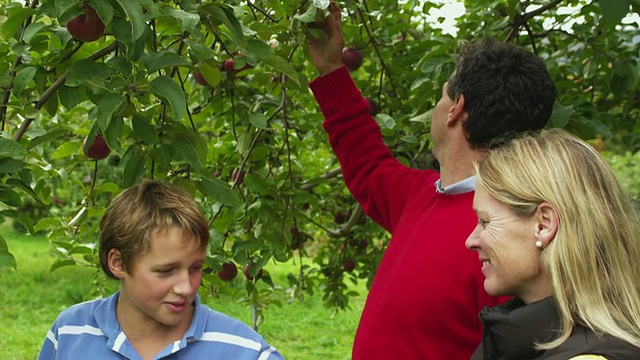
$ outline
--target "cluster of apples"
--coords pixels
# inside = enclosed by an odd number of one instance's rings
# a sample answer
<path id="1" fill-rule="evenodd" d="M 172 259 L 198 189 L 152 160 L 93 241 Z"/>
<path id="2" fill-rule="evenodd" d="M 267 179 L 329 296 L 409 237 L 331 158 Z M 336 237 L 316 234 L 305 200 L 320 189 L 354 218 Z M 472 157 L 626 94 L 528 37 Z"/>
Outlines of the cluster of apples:
<path id="1" fill-rule="evenodd" d="M 222 280 L 228 282 L 235 279 L 238 273 L 238 269 L 236 265 L 233 261 L 230 261 L 222 264 L 222 269 L 215 274 Z M 254 277 L 250 273 L 250 269 L 253 263 L 249 262 L 244 265 L 243 270 L 243 274 L 249 281 L 253 281 L 255 279 L 259 279 L 263 277 L 263 271 L 261 268 Z"/>

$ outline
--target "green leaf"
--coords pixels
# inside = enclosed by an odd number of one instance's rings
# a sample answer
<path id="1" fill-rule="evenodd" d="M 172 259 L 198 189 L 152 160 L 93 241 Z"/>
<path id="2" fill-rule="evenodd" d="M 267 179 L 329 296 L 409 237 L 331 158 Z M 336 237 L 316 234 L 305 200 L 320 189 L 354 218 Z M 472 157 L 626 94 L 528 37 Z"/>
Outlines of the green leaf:
<path id="1" fill-rule="evenodd" d="M 216 19 L 221 23 L 225 25 L 230 31 L 231 36 L 235 42 L 242 46 L 244 45 L 244 39 L 242 27 L 240 23 L 231 10 L 224 6 L 217 4 L 213 4 L 209 3 L 209 4 L 203 6 L 203 10 L 208 12 Z"/>
<path id="2" fill-rule="evenodd" d="M 610 88 L 614 95 L 619 98 L 624 96 L 635 88 L 638 82 L 638 73 L 633 61 L 615 61 L 613 67 L 613 74 L 609 83 Z"/>
<path id="3" fill-rule="evenodd" d="M 207 145 L 199 134 L 186 128 L 180 124 L 175 124 L 175 126 L 170 127 L 167 133 L 171 141 L 171 148 L 173 156 L 175 160 L 182 161 L 192 166 L 196 171 L 200 171 L 203 162 L 206 158 L 207 150 Z"/>
<path id="4" fill-rule="evenodd" d="M 386 114 L 379 114 L 375 117 L 377 122 L 381 128 L 382 129 L 393 129 L 396 125 L 396 123 L 394 119 L 390 116 Z"/>
<path id="5" fill-rule="evenodd" d="M 274 49 L 262 41 L 254 40 L 250 40 L 247 44 L 245 49 L 242 53 L 249 55 L 254 55 L 252 56 L 259 59 L 271 57 L 275 56 Z"/>
<path id="6" fill-rule="evenodd" d="M 0 158 L 0 174 L 7 173 L 13 173 L 17 172 L 22 169 L 23 165 L 24 166 L 23 162 L 18 160 L 4 157 Z"/>
<path id="7" fill-rule="evenodd" d="M 244 186 L 251 191 L 258 193 L 261 195 L 275 195 L 275 194 L 270 185 L 270 184 L 265 181 L 262 177 L 252 174 L 246 174 L 244 181 Z"/>
<path id="8" fill-rule="evenodd" d="M 13 85 L 12 89 L 14 93 L 18 94 L 22 93 L 27 86 L 34 78 L 37 72 L 37 68 L 32 66 L 28 66 L 20 69 L 16 74 Z"/>
<path id="9" fill-rule="evenodd" d="M 564 128 L 568 124 L 570 120 L 574 110 L 573 105 L 565 106 L 557 102 L 555 104 L 549 121 L 552 126 L 558 128 Z"/>
<path id="10" fill-rule="evenodd" d="M 296 72 L 294 67 L 283 58 L 278 56 L 271 56 L 273 57 L 258 58 L 262 63 L 288 76 L 289 79 L 299 86 L 301 85 L 300 80 L 298 77 L 298 73 Z"/>
<path id="11" fill-rule="evenodd" d="M 38 196 L 32 188 L 30 187 L 31 181 L 27 182 L 26 180 L 32 180 L 29 172 L 23 169 L 20 173 L 22 179 L 13 178 L 9 178 L 6 183 L 8 185 L 12 188 L 16 189 L 20 188 L 34 199 L 35 201 L 40 202 Z"/>
<path id="12" fill-rule="evenodd" d="M 69 70 L 65 83 L 65 85 L 72 87 L 78 86 L 95 78 L 102 79 L 106 78 L 112 74 L 113 70 L 108 66 L 102 63 L 99 63 L 89 59 L 83 59 L 74 63 Z"/>
<path id="13" fill-rule="evenodd" d="M 140 115 L 135 115 L 132 119 L 132 125 L 134 133 L 147 144 L 153 144 L 157 143 L 158 139 L 157 132 L 154 126 L 148 122 L 147 118 Z"/>
<path id="14" fill-rule="evenodd" d="M 52 140 L 58 140 L 71 132 L 66 129 L 62 128 L 57 128 L 43 135 L 34 138 L 28 143 L 27 150 L 33 149 L 35 147 L 41 144 L 48 142 Z"/>
<path id="15" fill-rule="evenodd" d="M 9 252 L 5 250 L 0 250 L 0 270 L 1 270 L 8 267 L 10 268 L 17 269 L 17 265 L 15 257 Z"/>
<path id="16" fill-rule="evenodd" d="M 73 140 L 72 141 L 68 141 L 59 146 L 54 152 L 51 159 L 58 159 L 68 157 L 76 153 L 81 146 L 81 141 Z"/>
<path id="17" fill-rule="evenodd" d="M 114 14 L 114 9 L 108 1 L 102 0 L 89 0 L 92 6 L 104 24 L 108 24 L 112 21 Z"/>
<path id="18" fill-rule="evenodd" d="M 36 14 L 36 10 L 29 7 L 23 7 L 15 7 L 8 12 L 8 16 L 4 17 L 4 22 L 1 29 L 2 33 L 4 39 L 10 39 L 15 35 L 22 25 L 24 21 L 28 19 L 32 15 Z"/>
<path id="19" fill-rule="evenodd" d="M 34 227 L 34 231 L 38 232 L 41 231 L 46 230 L 63 225 L 59 218 L 43 218 L 38 221 Z"/>
<path id="20" fill-rule="evenodd" d="M 150 86 L 154 94 L 169 103 L 172 109 L 174 119 L 180 121 L 186 114 L 186 102 L 184 93 L 181 88 L 180 85 L 170 78 L 166 76 L 160 76 L 151 81 Z"/>
<path id="21" fill-rule="evenodd" d="M 102 131 L 106 131 L 109 126 L 111 120 L 114 115 L 120 108 L 124 103 L 125 99 L 125 95 L 118 93 L 109 93 L 103 96 L 97 106 L 97 117 L 96 122 Z"/>
<path id="22" fill-rule="evenodd" d="M 3 185 L 0 185 L 0 202 L 2 202 L 10 206 L 14 207 L 18 207 L 23 203 L 19 194 L 8 187 Z"/>
<path id="23" fill-rule="evenodd" d="M 188 66 L 192 65 L 181 56 L 171 51 L 168 50 L 164 51 L 144 54 L 140 59 L 143 64 L 149 72 L 154 72 L 161 69 L 167 68 L 171 68 L 177 66 Z"/>
<path id="24" fill-rule="evenodd" d="M 613 24 L 619 24 L 622 19 L 629 13 L 631 4 L 631 0 L 599 0 L 598 2 L 600 7 L 603 18 L 609 22 Z"/>
<path id="25" fill-rule="evenodd" d="M 218 67 L 210 65 L 206 63 L 202 63 L 198 65 L 198 70 L 203 76 L 209 85 L 213 87 L 217 86 L 221 82 L 222 78 L 221 72 Z"/>
<path id="26" fill-rule="evenodd" d="M 131 37 L 132 41 L 136 41 L 138 39 L 144 34 L 146 26 L 144 19 L 144 15 L 142 9 L 140 5 L 137 1 L 123 0 L 116 0 L 120 5 L 126 14 L 130 21 L 131 25 Z"/>
<path id="27" fill-rule="evenodd" d="M 205 179 L 201 181 L 202 187 L 202 193 L 207 197 L 216 201 L 220 202 L 225 205 L 233 208 L 239 205 L 240 201 L 236 193 L 231 189 L 227 183 L 221 180 L 217 179 Z"/>
<path id="28" fill-rule="evenodd" d="M 182 10 L 173 9 L 169 9 L 166 14 L 176 19 L 181 28 L 181 32 L 192 32 L 196 27 L 200 20 L 200 16 L 197 14 L 192 14 Z"/>
<path id="29" fill-rule="evenodd" d="M 188 45 L 191 51 L 199 61 L 203 61 L 215 58 L 216 52 L 212 49 L 199 43 L 186 39 L 185 38 L 184 43 Z"/>
<path id="30" fill-rule="evenodd" d="M 267 118 L 264 114 L 260 113 L 250 114 L 249 119 L 250 123 L 256 127 L 260 129 L 267 129 L 268 125 Z"/>
<path id="31" fill-rule="evenodd" d="M 4 157 L 21 158 L 26 155 L 26 149 L 19 143 L 11 139 L 4 138 L 0 137 L 0 156 Z"/>
<path id="32" fill-rule="evenodd" d="M 122 149 L 119 141 L 122 134 L 124 125 L 124 121 L 121 116 L 117 116 L 112 118 L 107 128 L 103 133 L 106 142 L 109 148 L 117 152 L 121 152 Z"/>
<path id="33" fill-rule="evenodd" d="M 61 261 L 57 261 L 51 266 L 50 271 L 51 272 L 53 272 L 58 269 L 62 267 L 68 266 L 72 266 L 76 265 L 76 262 L 73 260 L 59 260 Z"/>
<path id="34" fill-rule="evenodd" d="M 305 12 L 306 13 L 295 15 L 294 17 L 295 19 L 300 21 L 304 23 L 311 23 L 316 21 L 317 8 L 314 6 L 309 6 Z"/>
<path id="35" fill-rule="evenodd" d="M 144 155 L 136 151 L 130 152 L 128 157 L 126 157 L 126 162 L 123 174 L 124 176 L 123 187 L 129 187 L 135 184 L 144 172 L 145 168 L 145 159 Z"/>
<path id="36" fill-rule="evenodd" d="M 6 241 L 2 235 L 0 235 L 0 251 L 8 251 L 8 246 L 6 242 Z"/>
<path id="37" fill-rule="evenodd" d="M 85 88 L 79 87 L 61 86 L 57 92 L 59 96 L 61 104 L 68 110 L 74 109 L 76 106 L 87 98 Z"/>
<path id="38" fill-rule="evenodd" d="M 29 43 L 33 37 L 37 34 L 43 29 L 48 28 L 46 27 L 50 26 L 42 22 L 39 21 L 28 25 L 23 34 L 23 40 L 27 43 Z"/>

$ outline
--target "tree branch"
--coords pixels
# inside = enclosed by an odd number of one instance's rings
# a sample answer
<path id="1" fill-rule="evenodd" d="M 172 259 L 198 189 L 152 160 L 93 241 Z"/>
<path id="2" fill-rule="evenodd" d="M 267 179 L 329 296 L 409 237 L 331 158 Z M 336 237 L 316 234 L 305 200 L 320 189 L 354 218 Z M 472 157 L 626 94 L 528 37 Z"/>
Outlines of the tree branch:
<path id="1" fill-rule="evenodd" d="M 49 99 L 65 82 L 68 71 L 66 71 L 43 93 L 36 103 L 34 107 L 37 110 L 41 109 L 44 105 Z M 110 45 L 102 49 L 88 57 L 88 59 L 95 60 L 100 58 L 110 53 L 115 50 L 120 46 L 115 42 Z M 15 141 L 19 142 L 26 131 L 30 125 L 34 120 L 34 118 L 27 118 L 22 124 L 19 129 L 16 133 L 13 138 Z"/>

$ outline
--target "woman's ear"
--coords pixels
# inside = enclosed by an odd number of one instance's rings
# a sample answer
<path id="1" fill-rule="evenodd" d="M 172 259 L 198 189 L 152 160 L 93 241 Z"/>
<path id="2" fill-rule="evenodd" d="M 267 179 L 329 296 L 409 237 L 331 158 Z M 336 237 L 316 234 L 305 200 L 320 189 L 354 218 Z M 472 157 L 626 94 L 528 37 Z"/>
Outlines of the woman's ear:
<path id="1" fill-rule="evenodd" d="M 108 263 L 109 269 L 113 275 L 119 279 L 123 279 L 126 272 L 121 254 L 119 250 L 115 249 L 111 249 L 108 254 Z"/>
<path id="2" fill-rule="evenodd" d="M 543 248 L 547 247 L 555 237 L 559 223 L 559 218 L 556 210 L 547 202 L 539 204 L 536 211 L 536 225 L 535 234 L 537 239 L 542 242 Z"/>

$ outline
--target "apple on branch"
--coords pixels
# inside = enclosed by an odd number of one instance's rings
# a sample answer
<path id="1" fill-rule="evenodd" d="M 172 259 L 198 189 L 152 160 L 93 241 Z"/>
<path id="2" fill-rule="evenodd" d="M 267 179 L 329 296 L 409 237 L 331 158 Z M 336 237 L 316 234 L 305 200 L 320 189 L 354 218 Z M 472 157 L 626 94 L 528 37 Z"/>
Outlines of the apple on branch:
<path id="1" fill-rule="evenodd" d="M 263 276 L 263 270 L 261 269 L 258 270 L 255 276 L 251 276 L 251 268 L 255 266 L 255 264 L 251 262 L 249 262 L 244 265 L 243 269 L 243 273 L 246 278 L 250 281 L 252 281 L 255 279 L 261 279 Z"/>
<path id="2" fill-rule="evenodd" d="M 84 42 L 91 42 L 100 38 L 105 33 L 105 25 L 92 7 L 88 5 L 83 5 L 84 14 L 79 15 L 68 22 L 66 25 L 68 32 L 77 40 Z"/>
<path id="3" fill-rule="evenodd" d="M 209 84 L 204 77 L 201 72 L 197 72 L 193 74 L 193 76 L 194 80 L 199 84 L 203 86 L 209 86 Z"/>
<path id="4" fill-rule="evenodd" d="M 82 147 L 84 154 L 91 159 L 96 160 L 100 160 L 108 157 L 111 151 L 106 142 L 104 138 L 100 135 L 95 135 L 93 142 L 89 145 L 89 136 L 85 137 Z"/>
<path id="5" fill-rule="evenodd" d="M 360 68 L 363 62 L 363 58 L 361 53 L 356 49 L 348 47 L 343 48 L 342 55 L 342 61 L 350 71 L 354 71 Z"/>
<path id="6" fill-rule="evenodd" d="M 226 263 L 222 264 L 222 269 L 216 273 L 219 278 L 224 281 L 232 281 L 237 276 L 238 270 L 236 264 L 230 261 Z"/>

